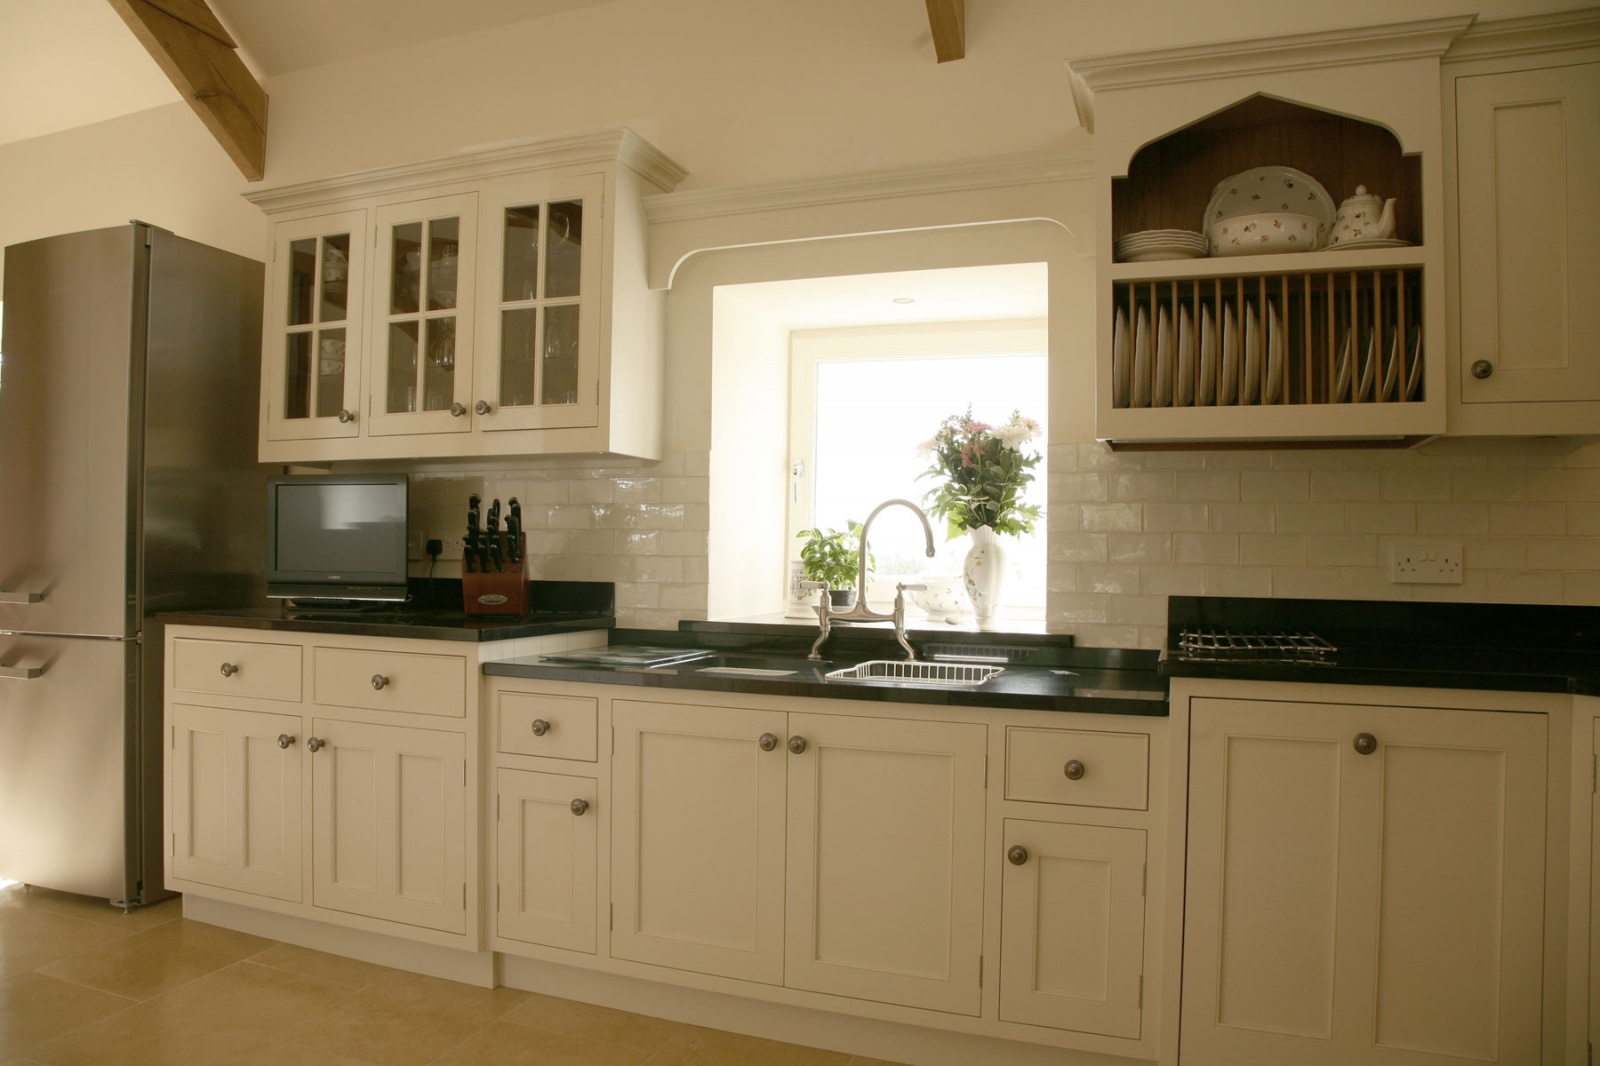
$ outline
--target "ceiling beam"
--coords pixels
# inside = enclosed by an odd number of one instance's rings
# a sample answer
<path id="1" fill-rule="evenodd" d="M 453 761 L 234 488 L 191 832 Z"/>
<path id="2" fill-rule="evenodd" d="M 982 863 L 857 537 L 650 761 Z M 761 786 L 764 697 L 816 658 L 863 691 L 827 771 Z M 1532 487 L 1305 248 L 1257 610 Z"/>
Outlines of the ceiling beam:
<path id="1" fill-rule="evenodd" d="M 268 96 L 236 53 L 237 46 L 203 0 L 108 0 L 248 180 L 257 181 L 264 176 Z"/>
<path id="2" fill-rule="evenodd" d="M 965 33 L 964 0 L 925 0 L 938 63 L 964 58 L 965 53 Z"/>

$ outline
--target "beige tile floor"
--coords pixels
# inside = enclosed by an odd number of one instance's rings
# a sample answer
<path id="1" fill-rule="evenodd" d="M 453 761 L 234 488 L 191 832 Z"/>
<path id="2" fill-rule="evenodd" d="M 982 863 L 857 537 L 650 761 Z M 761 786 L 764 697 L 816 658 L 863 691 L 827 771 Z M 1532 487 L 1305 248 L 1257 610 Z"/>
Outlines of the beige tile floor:
<path id="1" fill-rule="evenodd" d="M 102 901 L 14 885 L 0 889 L 0 1066 L 566 1066 L 890 1066 L 876 1060 L 752 1038 L 505 988 L 489 990 L 362 963 L 183 919 L 177 899 L 125 915 Z"/>

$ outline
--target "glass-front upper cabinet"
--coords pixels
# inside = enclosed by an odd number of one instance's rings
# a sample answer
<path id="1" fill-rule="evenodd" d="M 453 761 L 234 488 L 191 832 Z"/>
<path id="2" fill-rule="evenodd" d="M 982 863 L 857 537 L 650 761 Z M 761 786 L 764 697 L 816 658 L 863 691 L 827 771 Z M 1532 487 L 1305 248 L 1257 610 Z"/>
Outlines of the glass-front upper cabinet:
<path id="1" fill-rule="evenodd" d="M 358 430 L 362 309 L 366 239 L 366 212 L 360 210 L 285 223 L 276 228 L 270 298 L 267 311 L 263 356 L 270 371 L 263 397 L 264 428 L 268 440 L 286 440 L 355 436 Z"/>
<path id="2" fill-rule="evenodd" d="M 498 293 L 484 295 L 480 323 L 483 351 L 477 365 L 474 410 L 482 431 L 596 426 L 598 422 L 598 375 L 603 248 L 602 175 L 521 183 L 499 188 L 483 220 L 483 271 L 498 278 Z"/>
<path id="3" fill-rule="evenodd" d="M 470 193 L 382 206 L 375 211 L 376 253 L 369 390 L 371 434 L 465 432 L 471 428 L 475 244 L 477 237 L 477 195 Z"/>

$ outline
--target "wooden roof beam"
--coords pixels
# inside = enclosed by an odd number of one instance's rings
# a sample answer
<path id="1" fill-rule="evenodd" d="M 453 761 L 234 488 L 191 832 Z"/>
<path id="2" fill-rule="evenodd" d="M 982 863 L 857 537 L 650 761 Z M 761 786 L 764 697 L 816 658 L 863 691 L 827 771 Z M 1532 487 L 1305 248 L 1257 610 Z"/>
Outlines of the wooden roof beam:
<path id="1" fill-rule="evenodd" d="M 238 48 L 204 0 L 108 0 L 248 180 L 259 181 L 264 175 L 268 96 L 236 53 Z"/>
<path id="2" fill-rule="evenodd" d="M 925 0 L 938 63 L 964 58 L 965 53 L 965 33 L 964 0 Z"/>

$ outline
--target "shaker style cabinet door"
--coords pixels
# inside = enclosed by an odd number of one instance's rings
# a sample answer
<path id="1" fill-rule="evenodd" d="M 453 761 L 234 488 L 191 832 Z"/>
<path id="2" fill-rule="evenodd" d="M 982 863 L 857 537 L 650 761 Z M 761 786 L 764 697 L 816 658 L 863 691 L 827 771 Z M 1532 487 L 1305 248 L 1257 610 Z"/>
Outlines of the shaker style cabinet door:
<path id="1" fill-rule="evenodd" d="M 302 717 L 173 703 L 170 707 L 170 872 L 173 878 L 295 902 L 302 898 L 302 782 L 305 737 Z"/>
<path id="2" fill-rule="evenodd" d="M 318 907 L 455 933 L 466 932 L 466 873 L 464 841 L 467 832 L 465 766 L 466 742 L 463 734 L 314 718 L 307 744 L 312 765 L 313 904 Z"/>
<path id="3" fill-rule="evenodd" d="M 376 243 L 369 366 L 369 432 L 375 435 L 466 432 L 471 428 L 473 340 L 477 226 L 477 194 L 467 193 L 378 207 L 375 211 Z"/>
<path id="4" fill-rule="evenodd" d="M 1183 981 L 1182 1060 L 1187 1066 L 1299 1063 L 1308 1066 L 1519 1064 L 1540 1061 L 1542 1004 L 1546 717 L 1532 714 L 1204 699 L 1193 701 Z"/>
<path id="5" fill-rule="evenodd" d="M 360 415 L 363 303 L 368 236 L 366 211 L 358 210 L 283 223 L 275 227 L 273 262 L 269 265 L 268 297 L 264 315 L 262 413 L 264 440 L 276 441 L 356 437 Z"/>
<path id="6" fill-rule="evenodd" d="M 981 724 L 862 719 L 842 715 L 789 714 L 787 910 L 784 984 L 788 987 L 973 1016 L 980 1012 L 980 959 L 982 955 L 986 728 Z"/>
<path id="7" fill-rule="evenodd" d="M 478 330 L 480 353 L 476 363 L 473 408 L 478 431 L 592 427 L 599 425 L 599 375 L 602 343 L 606 219 L 602 207 L 604 183 L 602 174 L 562 177 L 549 176 L 490 187 L 484 193 L 478 276 L 485 279 Z"/>
<path id="8" fill-rule="evenodd" d="M 1593 297 L 1600 288 L 1600 138 L 1600 63 L 1459 77 L 1456 81 L 1460 311 L 1460 388 L 1463 403 L 1600 401 L 1600 305 Z"/>
<path id="9" fill-rule="evenodd" d="M 783 712 L 615 701 L 613 705 L 615 748 L 613 765 L 611 954 L 619 958 L 776 985 L 783 982 L 784 838 L 785 773 L 789 757 Z"/>
<path id="10" fill-rule="evenodd" d="M 497 780 L 497 881 L 496 932 L 503 938 L 594 954 L 596 950 L 597 883 L 598 791 L 595 779 L 500 768 Z"/>

